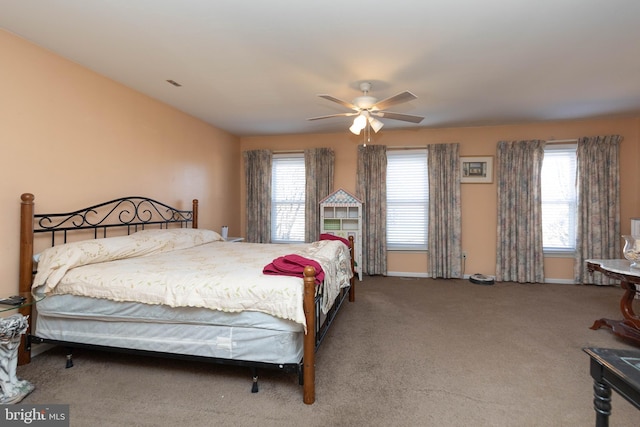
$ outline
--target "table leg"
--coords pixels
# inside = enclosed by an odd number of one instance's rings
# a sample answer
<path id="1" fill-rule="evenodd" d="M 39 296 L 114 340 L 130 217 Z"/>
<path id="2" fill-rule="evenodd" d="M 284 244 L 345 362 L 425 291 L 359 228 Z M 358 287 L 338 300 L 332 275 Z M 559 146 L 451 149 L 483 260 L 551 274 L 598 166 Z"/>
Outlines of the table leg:
<path id="1" fill-rule="evenodd" d="M 611 413 L 611 388 L 607 385 L 596 380 L 594 383 L 594 408 L 596 412 L 596 427 L 609 427 L 609 416 Z"/>
<path id="2" fill-rule="evenodd" d="M 640 319 L 634 311 L 633 304 L 637 292 L 636 289 L 635 284 L 630 283 L 625 281 L 621 281 L 621 287 L 626 291 L 620 301 L 620 308 L 623 315 L 625 319 L 625 323 L 635 326 L 635 328 L 640 329 Z"/>

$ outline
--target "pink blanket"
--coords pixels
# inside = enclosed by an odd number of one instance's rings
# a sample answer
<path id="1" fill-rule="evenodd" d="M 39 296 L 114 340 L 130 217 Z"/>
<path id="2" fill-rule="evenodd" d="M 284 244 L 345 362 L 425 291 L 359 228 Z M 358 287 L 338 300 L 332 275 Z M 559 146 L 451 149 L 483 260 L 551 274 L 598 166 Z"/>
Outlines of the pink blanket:
<path id="1" fill-rule="evenodd" d="M 294 254 L 290 254 L 275 259 L 269 264 L 264 267 L 263 272 L 264 274 L 273 275 L 282 275 L 298 277 L 304 277 L 303 273 L 306 266 L 311 266 L 315 268 L 316 274 L 316 284 L 320 284 L 324 279 L 324 272 L 320 264 L 313 260 Z"/>

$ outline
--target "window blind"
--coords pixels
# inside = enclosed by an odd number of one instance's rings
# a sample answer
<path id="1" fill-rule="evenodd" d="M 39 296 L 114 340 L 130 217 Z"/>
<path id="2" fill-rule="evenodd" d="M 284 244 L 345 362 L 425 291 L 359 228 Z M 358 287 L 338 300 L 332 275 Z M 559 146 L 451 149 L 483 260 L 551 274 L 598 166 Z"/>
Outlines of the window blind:
<path id="1" fill-rule="evenodd" d="M 427 149 L 418 150 L 400 150 L 387 152 L 387 248 L 394 250 L 426 250 L 428 233 L 428 184 L 427 161 Z"/>
<path id="2" fill-rule="evenodd" d="M 575 250 L 576 238 L 577 195 L 576 186 L 576 144 L 563 144 L 561 145 L 549 145 L 545 148 L 541 174 L 542 223 L 543 229 L 543 248 L 545 252 L 565 252 Z"/>
<path id="3" fill-rule="evenodd" d="M 304 242 L 305 236 L 305 167 L 304 154 L 274 155 L 272 162 L 272 241 L 276 243 Z"/>

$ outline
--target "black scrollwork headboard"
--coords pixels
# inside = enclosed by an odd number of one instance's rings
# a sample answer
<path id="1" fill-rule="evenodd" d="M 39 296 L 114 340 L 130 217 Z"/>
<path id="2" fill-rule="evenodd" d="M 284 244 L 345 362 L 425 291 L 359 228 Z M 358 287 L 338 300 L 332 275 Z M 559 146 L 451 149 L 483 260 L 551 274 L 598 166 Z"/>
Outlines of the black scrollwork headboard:
<path id="1" fill-rule="evenodd" d="M 149 198 L 136 196 L 129 196 L 116 199 L 71 212 L 38 214 L 33 214 L 33 233 L 51 233 L 52 245 L 59 243 L 67 243 L 67 233 L 71 231 L 92 230 L 93 238 L 106 237 L 108 230 L 116 228 L 125 229 L 127 234 L 144 229 L 149 226 L 156 226 L 160 228 L 168 228 L 173 225 L 181 227 L 191 226 L 197 229 L 197 200 L 193 200 L 193 210 L 181 210 Z M 56 242 L 56 238 L 61 235 L 62 241 Z"/>

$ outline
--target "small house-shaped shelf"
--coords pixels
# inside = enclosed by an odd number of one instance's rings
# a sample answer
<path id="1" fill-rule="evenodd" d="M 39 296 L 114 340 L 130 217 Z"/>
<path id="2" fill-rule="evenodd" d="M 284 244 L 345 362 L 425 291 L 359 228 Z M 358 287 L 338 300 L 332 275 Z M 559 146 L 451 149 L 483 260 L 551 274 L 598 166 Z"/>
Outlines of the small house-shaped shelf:
<path id="1" fill-rule="evenodd" d="M 326 196 L 320 203 L 321 233 L 330 234 L 345 238 L 353 236 L 354 240 L 354 259 L 355 271 L 358 276 L 359 280 L 362 280 L 362 202 L 357 198 L 343 189 L 340 189 Z"/>

